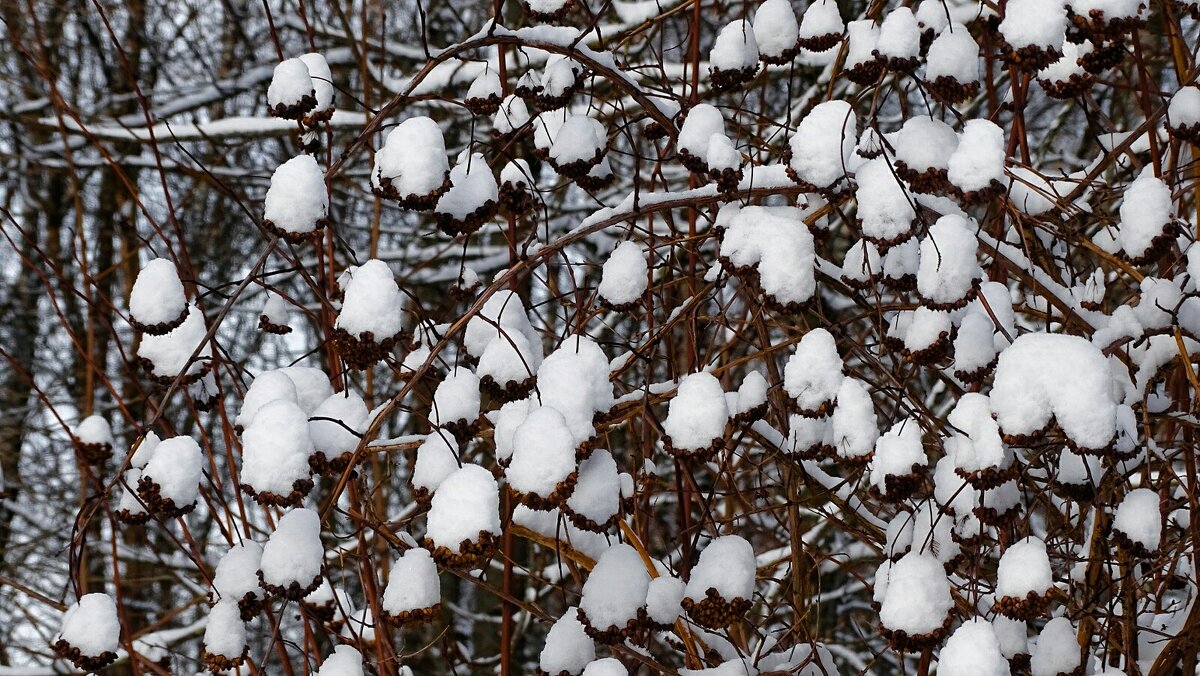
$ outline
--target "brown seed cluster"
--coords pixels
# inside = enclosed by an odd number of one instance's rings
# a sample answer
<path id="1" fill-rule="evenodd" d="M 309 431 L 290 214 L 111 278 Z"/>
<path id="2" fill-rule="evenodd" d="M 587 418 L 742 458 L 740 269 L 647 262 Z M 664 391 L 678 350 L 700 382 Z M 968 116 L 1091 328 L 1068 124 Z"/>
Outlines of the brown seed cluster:
<path id="1" fill-rule="evenodd" d="M 460 218 L 448 213 L 440 212 L 435 213 L 435 220 L 439 229 L 445 234 L 452 237 L 459 235 L 468 235 L 477 231 L 485 224 L 494 218 L 498 210 L 498 200 L 489 199 L 469 213 Z"/>
<path id="2" fill-rule="evenodd" d="M 917 365 L 932 365 L 942 361 L 950 356 L 952 343 L 950 333 L 943 330 L 931 344 L 922 348 L 915 350 L 904 348 L 903 353 L 907 360 Z"/>
<path id="3" fill-rule="evenodd" d="M 380 176 L 378 180 L 379 186 L 373 188 L 374 194 L 383 198 L 396 201 L 401 208 L 418 211 L 428 211 L 433 209 L 440 198 L 450 187 L 449 171 L 446 171 L 442 185 L 430 192 L 420 195 L 412 193 L 401 196 L 390 177 Z"/>
<path id="4" fill-rule="evenodd" d="M 713 92 L 718 93 L 733 90 L 753 80 L 758 70 L 757 65 L 739 69 L 730 69 L 710 68 L 710 81 Z"/>
<path id="5" fill-rule="evenodd" d="M 803 417 L 816 419 L 826 417 L 832 413 L 835 403 L 833 399 L 827 400 L 821 403 L 815 408 L 801 408 L 794 399 L 789 398 L 788 403 L 789 411 Z"/>
<path id="6" fill-rule="evenodd" d="M 194 502 L 179 507 L 172 499 L 161 496 L 161 487 L 150 477 L 144 475 L 138 480 L 137 492 L 150 513 L 162 519 L 168 519 L 180 517 L 193 511 L 196 506 Z"/>
<path id="7" fill-rule="evenodd" d="M 722 436 L 715 439 L 706 447 L 695 449 L 682 449 L 675 447 L 672 441 L 670 435 L 663 435 L 662 439 L 666 451 L 676 458 L 702 461 L 706 461 L 712 458 L 720 451 L 725 449 L 726 445 L 724 437 Z"/>
<path id="8" fill-rule="evenodd" d="M 848 69 L 843 71 L 843 75 L 851 81 L 862 86 L 869 86 L 875 83 L 883 76 L 886 71 L 886 64 L 877 60 L 866 60 Z"/>
<path id="9" fill-rule="evenodd" d="M 542 12 L 535 10 L 526 2 L 522 3 L 527 18 L 534 22 L 547 23 L 557 23 L 563 20 L 574 7 L 574 0 L 567 0 L 561 7 L 551 12 Z"/>
<path id="10" fill-rule="evenodd" d="M 989 467 L 974 471 L 966 471 L 959 467 L 955 467 L 955 473 L 969 483 L 978 490 L 984 490 L 993 489 L 1019 476 L 1020 472 L 1020 465 L 1015 462 L 1004 468 Z"/>
<path id="11" fill-rule="evenodd" d="M 268 333 L 276 335 L 285 335 L 291 332 L 292 328 L 288 325 L 284 324 L 273 324 L 266 315 L 260 315 L 258 325 L 259 330 Z"/>
<path id="12" fill-rule="evenodd" d="M 1140 559 L 1149 559 L 1154 557 L 1157 552 L 1148 549 L 1145 545 L 1132 539 L 1129 535 L 1114 527 L 1111 532 L 1110 536 L 1120 549 L 1135 558 Z"/>
<path id="13" fill-rule="evenodd" d="M 127 509 L 120 509 L 115 512 L 116 519 L 124 524 L 131 526 L 138 526 L 146 524 L 150 520 L 151 516 L 149 512 L 144 511 L 136 513 Z"/>
<path id="14" fill-rule="evenodd" d="M 639 645 L 644 645 L 649 633 L 656 625 L 648 616 L 646 609 L 643 607 L 638 609 L 634 617 L 628 620 L 624 626 L 611 625 L 607 627 L 597 627 L 591 622 L 586 613 L 582 608 L 577 609 L 577 618 L 583 626 L 586 634 L 594 640 L 605 645 L 616 645 L 628 640 Z"/>
<path id="15" fill-rule="evenodd" d="M 83 442 L 76 438 L 72 442 L 79 457 L 86 463 L 90 465 L 97 466 L 103 465 L 112 455 L 113 450 L 111 444 L 106 442 L 88 443 Z"/>
<path id="16" fill-rule="evenodd" d="M 567 105 L 572 97 L 577 93 L 582 79 L 582 73 L 577 73 L 575 82 L 563 89 L 561 93 L 554 95 L 547 94 L 545 88 L 541 87 L 536 90 L 532 97 L 534 106 L 541 111 L 549 111 L 561 109 Z"/>
<path id="17" fill-rule="evenodd" d="M 1176 137 L 1194 144 L 1200 145 L 1200 122 L 1196 122 L 1189 125 L 1174 125 L 1168 126 L 1168 131 Z"/>
<path id="18" fill-rule="evenodd" d="M 218 673 L 235 669 L 243 665 L 248 655 L 248 646 L 243 649 L 242 654 L 231 658 L 210 653 L 206 650 L 203 650 L 202 659 L 207 669 L 214 673 Z"/>
<path id="19" fill-rule="evenodd" d="M 954 188 L 948 178 L 948 172 L 946 168 L 931 167 L 919 171 L 911 167 L 904 160 L 896 159 L 894 165 L 896 175 L 908 184 L 913 191 L 918 193 L 936 195 L 946 195 L 953 194 Z"/>
<path id="20" fill-rule="evenodd" d="M 1050 80 L 1038 78 L 1038 82 L 1049 97 L 1061 100 L 1071 99 L 1082 95 L 1091 89 L 1095 81 L 1095 77 L 1089 73 L 1073 73 L 1065 80 Z"/>
<path id="21" fill-rule="evenodd" d="M 998 355 L 992 361 L 985 365 L 970 371 L 958 370 L 954 371 L 954 377 L 965 383 L 973 385 L 981 385 L 994 369 L 998 361 Z"/>
<path id="22" fill-rule="evenodd" d="M 1168 223 L 1164 224 L 1159 234 L 1154 237 L 1144 253 L 1136 257 L 1124 256 L 1133 265 L 1144 265 L 1159 260 L 1173 248 L 1177 237 L 1187 229 L 1184 223 L 1177 219 L 1171 219 Z M 1197 123 L 1197 131 L 1200 132 L 1200 123 Z"/>
<path id="23" fill-rule="evenodd" d="M 138 331 L 150 335 L 160 336 L 166 334 L 182 325 L 189 315 L 189 307 L 185 306 L 179 316 L 169 321 L 149 325 L 139 322 L 131 314 L 128 322 Z"/>
<path id="24" fill-rule="evenodd" d="M 532 211 L 536 205 L 536 200 L 528 185 L 522 181 L 514 185 L 512 181 L 504 181 L 499 188 L 499 201 L 501 206 L 512 215 L 519 216 Z"/>
<path id="25" fill-rule="evenodd" d="M 979 93 L 981 86 L 978 81 L 964 83 L 948 75 L 941 75 L 931 81 L 926 81 L 925 86 L 932 96 L 941 102 L 948 105 L 956 105 L 974 98 Z"/>
<path id="26" fill-rule="evenodd" d="M 527 398 L 536 386 L 536 376 L 532 375 L 520 381 L 510 380 L 500 384 L 489 374 L 480 378 L 480 384 L 481 390 L 494 400 L 501 403 L 505 403 Z"/>
<path id="27" fill-rule="evenodd" d="M 768 402 L 764 401 L 763 403 L 735 415 L 732 420 L 735 425 L 740 426 L 750 424 L 762 419 L 768 411 Z"/>
<path id="28" fill-rule="evenodd" d="M 477 434 L 480 428 L 481 424 L 478 418 L 471 420 L 461 419 L 454 421 L 441 424 L 440 427 L 451 433 L 460 446 L 465 444 Z"/>
<path id="29" fill-rule="evenodd" d="M 963 191 L 955 187 L 955 194 L 965 207 L 975 206 L 989 202 L 1005 194 L 1007 191 L 1006 187 L 998 181 L 994 180 L 986 187 L 975 191 Z"/>
<path id="30" fill-rule="evenodd" d="M 1087 503 L 1093 501 L 1096 497 L 1097 492 L 1096 487 L 1089 482 L 1085 481 L 1084 483 L 1064 483 L 1060 482 L 1056 484 L 1056 489 L 1062 496 L 1079 503 Z"/>
<path id="31" fill-rule="evenodd" d="M 682 606 L 692 620 L 703 627 L 714 630 L 726 629 L 742 618 L 752 605 L 750 600 L 744 598 L 724 599 L 715 588 L 711 587 L 706 590 L 704 598 L 698 601 L 690 598 L 683 598 Z"/>
<path id="32" fill-rule="evenodd" d="M 799 448 L 789 451 L 787 455 L 800 460 L 822 460 L 820 459 L 835 457 L 836 453 L 836 449 L 831 445 L 818 442 L 804 448 Z"/>
<path id="33" fill-rule="evenodd" d="M 610 170 L 604 174 L 596 174 L 594 169 L 593 171 L 584 176 L 580 177 L 576 181 L 577 186 L 586 191 L 594 192 L 608 187 L 614 181 L 614 175 Z"/>
<path id="34" fill-rule="evenodd" d="M 988 526 L 1001 527 L 1007 526 L 1017 520 L 1020 516 L 1020 504 L 1016 503 L 1004 511 L 1001 511 L 993 507 L 979 506 L 974 507 L 972 512 L 981 523 Z"/>
<path id="35" fill-rule="evenodd" d="M 317 451 L 308 457 L 309 466 L 313 473 L 322 476 L 339 475 L 345 471 L 353 458 L 353 452 L 349 451 L 344 452 L 329 459 L 323 451 Z"/>
<path id="36" fill-rule="evenodd" d="M 602 147 L 597 149 L 591 158 L 582 159 L 560 164 L 551 157 L 549 162 L 556 172 L 569 179 L 576 180 L 585 176 L 590 172 L 592 168 L 599 164 L 605 155 L 607 148 Z"/>
<path id="37" fill-rule="evenodd" d="M 1123 43 L 1126 35 L 1145 26 L 1146 21 L 1143 16 L 1137 15 L 1126 17 L 1108 18 L 1103 10 L 1097 9 L 1092 9 L 1085 15 L 1077 14 L 1068 6 L 1068 17 L 1074 29 L 1074 34 L 1067 36 L 1076 40 L 1091 39 L 1096 46 L 1105 43 Z M 1139 7 L 1143 8 L 1147 6 L 1143 2 Z"/>
<path id="38" fill-rule="evenodd" d="M 705 157 L 694 155 L 685 149 L 679 149 L 677 156 L 679 162 L 690 171 L 699 174 L 707 174 L 709 170 Z"/>
<path id="39" fill-rule="evenodd" d="M 137 357 L 138 364 L 148 375 L 153 382 L 165 386 L 171 386 L 178 378 L 182 386 L 188 386 L 200 381 L 208 374 L 212 367 L 211 359 L 204 359 L 189 365 L 189 370 L 181 374 L 169 374 L 165 375 L 156 373 L 154 363 L 144 357 Z M 199 369 L 190 370 L 191 366 L 199 363 Z"/>
<path id="40" fill-rule="evenodd" d="M 1049 608 L 1051 594 L 1050 590 L 1041 594 L 1031 591 L 1024 597 L 1004 596 L 997 598 L 994 607 L 997 612 L 1011 619 L 1017 620 L 1030 621 L 1034 620 L 1045 615 Z"/>
<path id="41" fill-rule="evenodd" d="M 316 239 L 320 234 L 324 228 L 330 224 L 330 219 L 323 217 L 314 221 L 312 230 L 305 232 L 295 232 L 282 229 L 269 219 L 264 218 L 262 222 L 263 227 L 269 232 L 279 238 L 294 244 L 301 244 Z"/>
<path id="42" fill-rule="evenodd" d="M 491 116 L 497 113 L 502 103 L 502 98 L 497 94 L 493 93 L 482 97 L 471 97 L 463 100 L 463 105 L 473 114 L 479 116 Z"/>
<path id="43" fill-rule="evenodd" d="M 737 190 L 744 174 L 742 168 L 726 168 L 718 172 L 714 170 L 710 169 L 708 173 L 709 178 L 715 181 L 717 186 L 718 191 L 724 195 L 723 199 L 728 200 L 734 199 Z"/>
<path id="44" fill-rule="evenodd" d="M 765 64 L 774 65 L 784 65 L 788 64 L 799 54 L 800 50 L 799 39 L 795 46 L 784 49 L 781 53 L 774 55 L 760 54 L 760 58 Z"/>
<path id="45" fill-rule="evenodd" d="M 948 613 L 941 627 L 931 632 L 923 634 L 909 634 L 902 630 L 893 630 L 881 625 L 879 629 L 881 635 L 887 640 L 893 649 L 903 652 L 918 652 L 936 647 L 948 636 L 953 619 L 953 614 Z"/>
<path id="46" fill-rule="evenodd" d="M 592 519 L 584 516 L 570 509 L 564 501 L 562 508 L 562 513 L 566 515 L 573 525 L 582 530 L 598 533 L 606 533 L 615 526 L 621 515 L 619 510 L 610 516 L 607 520 L 602 523 L 598 523 Z"/>
<path id="47" fill-rule="evenodd" d="M 873 50 L 873 56 L 880 62 L 884 64 L 887 69 L 899 72 L 909 73 L 916 69 L 920 64 L 920 60 L 919 56 L 903 57 L 886 57 L 879 53 L 878 50 Z"/>
<path id="48" fill-rule="evenodd" d="M 393 614 L 385 610 L 380 611 L 381 618 L 386 622 L 394 626 L 403 627 L 432 623 L 440 616 L 442 608 L 440 602 L 430 607 L 403 611 L 399 613 Z"/>
<path id="49" fill-rule="evenodd" d="M 334 622 L 336 616 L 337 606 L 336 599 L 331 599 L 321 603 L 313 603 L 303 600 L 301 601 L 301 605 L 304 611 L 312 618 L 324 624 L 329 624 Z"/>
<path id="50" fill-rule="evenodd" d="M 391 354 L 396 345 L 405 341 L 406 337 L 403 331 L 393 336 L 381 339 L 377 339 L 371 331 L 361 332 L 358 336 L 352 335 L 344 329 L 334 328 L 333 337 L 339 348 L 339 353 L 348 367 L 358 370 L 365 370 L 384 359 Z"/>
<path id="51" fill-rule="evenodd" d="M 294 580 L 286 586 L 273 585 L 265 582 L 263 571 L 259 570 L 257 574 L 261 587 L 273 596 L 279 596 L 294 601 L 302 601 L 304 597 L 316 590 L 320 585 L 322 580 L 322 576 L 318 575 L 306 586 L 301 586 L 300 582 Z"/>
<path id="52" fill-rule="evenodd" d="M 422 546 L 430 551 L 435 562 L 444 567 L 459 570 L 470 570 L 482 567 L 494 554 L 497 546 L 497 538 L 495 534 L 481 530 L 475 541 L 465 540 L 460 543 L 456 551 L 435 543 L 427 537 L 422 540 Z"/>
<path id="53" fill-rule="evenodd" d="M 997 33 L 997 44 L 1002 60 L 1027 72 L 1036 72 L 1041 70 L 1062 57 L 1062 52 L 1055 48 L 1036 45 L 1029 45 L 1015 50 L 1001 35 Z"/>
<path id="54" fill-rule="evenodd" d="M 899 475 L 885 475 L 884 480 L 884 490 L 880 492 L 876 486 L 871 487 L 872 494 L 877 496 L 886 501 L 895 504 L 904 503 L 916 494 L 926 483 L 927 470 L 925 466 L 913 463 L 908 473 Z"/>
<path id="55" fill-rule="evenodd" d="M 800 37 L 798 40 L 798 48 L 805 49 L 814 52 L 823 52 L 833 48 L 842 40 L 842 33 L 828 33 L 826 34 L 809 37 Z"/>
<path id="56" fill-rule="evenodd" d="M 310 93 L 301 97 L 299 101 L 293 104 L 286 104 L 280 103 L 273 106 L 268 106 L 267 111 L 268 115 L 285 119 L 300 120 L 304 118 L 306 114 L 315 109 L 317 102 L 315 90 L 310 90 Z"/>
<path id="57" fill-rule="evenodd" d="M 966 292 L 961 298 L 950 301 L 942 302 L 936 302 L 923 296 L 920 299 L 921 304 L 929 309 L 941 311 L 952 311 L 964 308 L 977 296 L 979 286 L 982 282 L 982 278 L 975 278 Z"/>
<path id="58" fill-rule="evenodd" d="M 87 672 L 97 672 L 115 661 L 118 655 L 114 652 L 107 651 L 95 656 L 85 655 L 77 648 L 64 639 L 59 639 L 51 646 L 57 656 L 71 662 L 80 669 Z"/>
<path id="59" fill-rule="evenodd" d="M 258 504 L 265 506 L 298 507 L 314 486 L 313 480 L 308 478 L 294 480 L 293 485 L 293 490 L 286 495 L 282 495 L 268 491 L 258 491 L 248 484 L 243 483 L 240 487 L 244 492 L 253 497 Z"/>
<path id="60" fill-rule="evenodd" d="M 263 608 L 265 599 L 261 598 L 254 592 L 247 592 L 243 597 L 237 600 L 241 619 L 247 622 L 251 621 Z M 210 606 L 215 605 L 219 599 L 215 594 L 213 590 L 210 590 L 207 595 L 208 602 Z"/>
<path id="61" fill-rule="evenodd" d="M 549 511 L 563 506 L 574 490 L 578 477 L 578 472 L 572 472 L 563 480 L 558 483 L 550 494 L 543 496 L 532 493 L 515 492 L 517 499 L 530 509 L 538 511 Z"/>

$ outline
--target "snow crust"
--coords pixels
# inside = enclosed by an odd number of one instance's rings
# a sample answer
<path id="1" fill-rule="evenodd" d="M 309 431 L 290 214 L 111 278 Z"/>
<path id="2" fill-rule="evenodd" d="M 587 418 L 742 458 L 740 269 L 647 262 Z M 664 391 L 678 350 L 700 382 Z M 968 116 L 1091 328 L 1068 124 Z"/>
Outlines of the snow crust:
<path id="1" fill-rule="evenodd" d="M 1029 46 L 1052 49 L 1061 51 L 1064 42 L 1067 23 L 1066 8 L 1061 0 L 1011 0 L 1005 9 L 1004 18 L 999 25 L 999 29 L 1004 38 L 1013 48 L 1018 49 Z"/>
<path id="2" fill-rule="evenodd" d="M 804 334 L 795 351 L 785 366 L 783 388 L 802 410 L 816 410 L 822 403 L 831 401 L 836 397 L 844 377 L 844 365 L 832 335 L 824 328 L 815 328 Z"/>
<path id="3" fill-rule="evenodd" d="M 288 106 L 298 104 L 302 97 L 311 95 L 313 91 L 313 86 L 308 66 L 299 58 L 289 58 L 275 66 L 273 75 L 267 91 L 268 106 L 284 105 Z"/>
<path id="4" fill-rule="evenodd" d="M 756 41 L 754 28 L 748 20 L 736 20 L 725 25 L 718 34 L 709 53 L 709 62 L 713 68 L 730 71 L 756 68 L 759 57 L 759 48 Z"/>

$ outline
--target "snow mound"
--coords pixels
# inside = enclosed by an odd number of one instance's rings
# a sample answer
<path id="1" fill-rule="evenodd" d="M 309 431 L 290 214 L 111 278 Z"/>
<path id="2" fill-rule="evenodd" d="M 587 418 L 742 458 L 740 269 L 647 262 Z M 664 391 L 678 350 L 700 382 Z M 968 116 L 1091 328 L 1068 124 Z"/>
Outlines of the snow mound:
<path id="1" fill-rule="evenodd" d="M 686 375 L 681 382 L 675 397 L 669 403 L 667 416 L 663 423 L 663 432 L 669 437 L 672 448 L 683 452 L 700 451 L 709 448 L 719 439 L 723 438 L 729 414 L 725 399 L 725 394 L 719 381 L 706 371 Z"/>
<path id="2" fill-rule="evenodd" d="M 847 101 L 835 100 L 818 104 L 800 121 L 794 134 L 789 141 L 791 153 L 789 168 L 799 182 L 820 189 L 829 189 L 844 177 L 857 141 L 857 118 L 851 105 Z M 824 3 L 814 3 L 811 7 L 818 7 Z M 809 17 L 806 11 L 805 23 Z"/>
<path id="3" fill-rule="evenodd" d="M 887 579 L 887 586 L 880 612 L 880 619 L 884 627 L 892 631 L 903 631 L 910 636 L 930 634 L 942 626 L 953 606 L 950 585 L 940 561 L 932 555 L 914 551 L 905 555 L 891 566 Z"/>
<path id="4" fill-rule="evenodd" d="M 1104 449 L 1112 442 L 1116 433 L 1116 406 L 1107 358 L 1086 338 L 1061 334 L 1029 333 L 1018 337 L 999 357 L 991 397 L 992 408 L 1005 435 L 1026 436 L 1044 429 L 1054 419 L 1071 442 L 1084 449 Z"/>

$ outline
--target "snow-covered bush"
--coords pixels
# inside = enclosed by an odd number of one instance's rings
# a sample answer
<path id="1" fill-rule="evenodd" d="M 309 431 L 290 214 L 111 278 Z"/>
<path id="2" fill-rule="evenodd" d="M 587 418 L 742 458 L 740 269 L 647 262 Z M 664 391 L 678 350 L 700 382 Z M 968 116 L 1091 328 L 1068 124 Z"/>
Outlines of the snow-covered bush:
<path id="1" fill-rule="evenodd" d="M 519 3 L 368 3 L 349 13 L 335 3 L 217 3 L 185 13 L 150 3 L 29 3 L 5 12 L 3 248 L 0 260 L 0 673 L 63 673 L 76 669 L 353 676 L 435 673 L 676 674 L 1176 674 L 1196 662 L 1195 422 L 1200 356 L 1200 255 L 1195 184 L 1200 124 L 1195 0 L 1083 0 L 683 3 L 524 0 Z"/>

